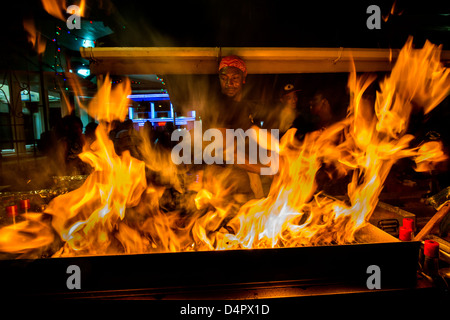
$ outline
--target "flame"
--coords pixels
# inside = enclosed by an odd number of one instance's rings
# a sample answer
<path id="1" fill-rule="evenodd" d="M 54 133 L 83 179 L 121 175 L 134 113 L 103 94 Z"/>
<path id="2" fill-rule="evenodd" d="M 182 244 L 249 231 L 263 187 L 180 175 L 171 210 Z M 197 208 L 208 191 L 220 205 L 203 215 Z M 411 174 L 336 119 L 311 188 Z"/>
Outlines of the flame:
<path id="1" fill-rule="evenodd" d="M 80 10 L 79 11 L 80 16 L 84 16 L 85 14 L 86 0 L 81 0 L 78 6 L 79 6 Z"/>
<path id="2" fill-rule="evenodd" d="M 383 14 L 382 18 L 384 22 L 387 22 L 390 17 L 396 15 L 401 16 L 403 13 L 403 9 L 402 11 L 398 11 L 397 7 L 396 0 L 393 3 L 393 4 L 389 13 L 385 16 Z"/>
<path id="3" fill-rule="evenodd" d="M 87 108 L 87 112 L 98 121 L 103 122 L 101 121 L 111 122 L 114 120 L 124 121 L 128 112 L 128 97 L 131 93 L 131 85 L 128 78 L 124 82 L 112 89 L 109 76 L 107 75 L 104 80 L 104 84 L 100 88 L 97 94 Z"/>
<path id="4" fill-rule="evenodd" d="M 67 17 L 66 19 L 65 15 L 67 7 L 66 2 L 65 0 L 41 0 L 44 10 L 51 15 L 56 18 L 62 21 L 66 21 Z M 78 12 L 80 16 L 84 16 L 86 3 L 86 0 L 80 0 L 79 5 L 78 3 L 79 10 Z"/>
<path id="5" fill-rule="evenodd" d="M 46 47 L 46 43 L 44 39 L 42 38 L 40 33 L 36 30 L 33 18 L 28 20 L 24 20 L 23 22 L 24 28 L 27 33 L 27 36 L 28 40 L 32 45 L 34 50 L 40 55 L 45 52 Z"/>
<path id="6" fill-rule="evenodd" d="M 43 7 L 46 12 L 58 19 L 63 20 L 61 21 L 66 21 L 66 17 L 65 19 L 64 14 L 66 7 L 66 1 L 64 0 L 41 0 L 42 2 Z"/>
<path id="7" fill-rule="evenodd" d="M 433 170 L 436 164 L 444 161 L 448 159 L 448 156 L 444 153 L 443 149 L 444 149 L 443 145 L 441 141 L 431 141 L 425 143 L 420 146 L 418 150 L 418 154 L 414 159 L 417 165 L 415 169 L 418 172 L 425 172 Z"/>
<path id="8" fill-rule="evenodd" d="M 34 19 L 25 19 L 23 22 L 24 28 L 27 33 L 28 41 L 32 44 L 33 48 L 39 55 L 45 52 L 46 47 L 46 43 L 43 37 L 41 37 L 41 33 L 37 31 L 35 26 Z M 51 15 L 58 19 L 62 21 L 66 21 L 68 19 L 65 17 L 66 9 L 66 0 L 41 0 L 44 10 Z M 86 5 L 86 0 L 81 0 L 78 5 L 79 8 L 78 13 L 80 16 L 84 16 L 85 9 Z"/>
<path id="9" fill-rule="evenodd" d="M 113 88 L 107 75 L 96 96 L 86 108 L 89 114 L 100 122 L 96 132 L 96 141 L 80 155 L 81 159 L 92 166 L 93 172 L 79 189 L 55 198 L 45 211 L 52 216 L 52 226 L 65 244 L 54 256 L 69 256 L 78 255 L 244 249 L 357 243 L 356 232 L 366 225 L 376 206 L 385 181 L 391 168 L 397 160 L 408 157 L 416 161 L 418 170 L 428 170 L 431 164 L 446 159 L 441 143 L 433 141 L 415 147 L 411 145 L 414 137 L 408 132 L 410 114 L 414 112 L 427 114 L 445 98 L 450 89 L 449 71 L 439 61 L 441 48 L 426 42 L 423 49 L 414 50 L 410 38 L 402 50 L 390 75 L 383 79 L 374 101 L 366 99 L 364 93 L 376 79 L 373 75 L 357 76 L 355 70 L 350 74 L 348 83 L 350 101 L 346 118 L 324 129 L 307 134 L 302 142 L 295 138 L 295 129 L 290 129 L 276 145 L 260 142 L 268 150 L 279 153 L 279 172 L 274 177 L 267 197 L 255 199 L 249 186 L 247 172 L 237 165 L 224 167 L 209 165 L 203 170 L 192 172 L 188 168 L 175 166 L 171 161 L 170 151 L 151 144 L 146 132 L 142 130 L 141 159 L 133 158 L 127 150 L 118 156 L 108 135 L 115 120 L 124 121 L 127 111 L 131 83 L 127 80 Z M 325 172 L 331 179 L 348 177 L 347 196 L 341 200 L 325 195 L 318 177 L 319 172 Z M 18 236 L 8 228 L 0 229 L 0 251 L 19 251 L 28 248 L 23 244 L 16 248 L 8 248 L 4 244 Z"/>
<path id="10" fill-rule="evenodd" d="M 6 226 L 0 229 L 0 252 L 7 252 L 16 254 L 21 253 L 27 253 L 31 252 L 35 249 L 38 249 L 51 244 L 54 239 L 54 235 L 53 231 L 49 225 L 43 222 L 43 215 L 38 213 L 27 213 L 27 220 L 21 222 Z"/>
<path id="11" fill-rule="evenodd" d="M 83 161 L 91 165 L 94 171 L 80 188 L 70 193 L 60 196 L 57 201 L 51 202 L 46 212 L 53 215 L 52 227 L 59 233 L 66 244 L 57 255 L 88 254 L 105 254 L 113 251 L 114 241 L 129 239 L 124 234 L 129 233 L 129 229 L 123 226 L 118 227 L 125 216 L 125 212 L 127 208 L 136 206 L 147 186 L 145 174 L 145 163 L 130 156 L 129 152 L 123 152 L 120 157 L 115 153 L 113 143 L 108 137 L 108 133 L 114 120 L 124 120 L 128 105 L 127 96 L 131 93 L 130 82 L 126 81 L 112 90 L 108 76 L 96 96 L 87 107 L 87 112 L 101 122 L 96 130 L 96 141 L 87 148 L 79 156 Z M 115 237 L 116 231 L 121 236 Z"/>
<path id="12" fill-rule="evenodd" d="M 385 180 L 393 164 L 399 159 L 406 157 L 416 157 L 416 162 L 431 161 L 441 161 L 446 158 L 443 154 L 441 145 L 428 143 L 419 148 L 409 148 L 413 136 L 406 133 L 409 122 L 409 117 L 413 109 L 422 109 L 425 114 L 429 112 L 441 102 L 449 92 L 450 86 L 449 70 L 443 67 L 439 60 L 440 48 L 427 42 L 422 50 L 412 50 L 412 39 L 409 39 L 402 51 L 390 75 L 383 80 L 376 97 L 375 106 L 363 98 L 363 94 L 375 78 L 367 75 L 358 78 L 354 70 L 350 76 L 348 84 L 351 96 L 348 117 L 323 131 L 309 134 L 302 143 L 295 142 L 293 129 L 284 136 L 280 144 L 281 167 L 267 198 L 246 203 L 229 223 L 236 230 L 235 234 L 228 233 L 220 239 L 217 248 L 221 249 L 240 248 L 252 248 L 342 243 L 355 242 L 354 233 L 368 221 L 376 206 Z M 338 173 L 350 173 L 352 178 L 348 186 L 348 203 L 324 197 L 317 188 L 316 177 L 318 170 L 323 166 L 335 166 Z"/>

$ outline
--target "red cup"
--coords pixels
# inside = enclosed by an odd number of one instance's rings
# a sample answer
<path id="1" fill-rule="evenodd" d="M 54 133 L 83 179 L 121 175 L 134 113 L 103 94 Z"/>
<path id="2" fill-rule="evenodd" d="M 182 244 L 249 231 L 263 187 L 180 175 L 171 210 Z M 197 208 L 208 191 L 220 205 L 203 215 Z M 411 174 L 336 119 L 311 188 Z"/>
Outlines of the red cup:
<path id="1" fill-rule="evenodd" d="M 435 241 L 431 240 L 425 240 L 424 245 L 424 255 L 432 258 L 437 258 L 439 255 L 439 243 Z"/>
<path id="2" fill-rule="evenodd" d="M 30 200 L 28 199 L 23 199 L 25 200 L 20 200 L 20 207 L 22 210 L 29 209 L 30 207 Z"/>
<path id="3" fill-rule="evenodd" d="M 403 227 L 405 227 L 411 229 L 413 232 L 415 228 L 415 226 L 414 219 L 410 218 L 404 218 L 403 221 Z"/>
<path id="4" fill-rule="evenodd" d="M 399 228 L 399 239 L 403 241 L 411 241 L 412 237 L 412 229 L 408 228 L 404 226 L 403 226 Z"/>
<path id="5" fill-rule="evenodd" d="M 18 209 L 17 205 L 14 205 L 6 207 L 7 215 L 10 217 L 14 217 L 18 215 Z"/>

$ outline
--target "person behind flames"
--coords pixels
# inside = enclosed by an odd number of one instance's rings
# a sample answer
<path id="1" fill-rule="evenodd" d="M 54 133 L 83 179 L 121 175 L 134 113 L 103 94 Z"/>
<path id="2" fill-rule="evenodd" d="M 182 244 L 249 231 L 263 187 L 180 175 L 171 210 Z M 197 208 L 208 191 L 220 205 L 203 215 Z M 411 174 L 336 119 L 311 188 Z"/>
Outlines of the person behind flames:
<path id="1" fill-rule="evenodd" d="M 331 107 L 330 101 L 323 92 L 319 91 L 315 93 L 310 102 L 310 108 L 313 119 L 314 126 L 316 130 L 319 130 L 327 127 L 334 123 L 338 120 Z"/>
<path id="2" fill-rule="evenodd" d="M 83 124 L 81 120 L 78 116 L 73 114 L 63 117 L 58 125 L 55 129 L 56 133 L 56 146 L 50 159 L 55 162 L 55 166 L 58 167 L 58 175 L 75 175 L 86 174 L 90 171 L 89 166 L 81 160 L 78 156 L 83 150 L 83 146 L 85 143 L 85 139 L 83 133 Z"/>
<path id="3" fill-rule="evenodd" d="M 244 98 L 244 84 L 246 83 L 247 69 L 244 61 L 238 56 L 231 55 L 221 59 L 219 66 L 219 78 L 221 93 L 220 97 L 216 103 L 217 107 L 214 111 L 216 112 L 215 126 L 219 128 L 237 129 L 239 128 L 246 130 L 252 126 L 254 122 L 254 118 L 256 111 L 256 106 L 251 102 Z"/>
<path id="4" fill-rule="evenodd" d="M 298 116 L 297 104 L 298 100 L 297 92 L 301 90 L 296 89 L 294 85 L 289 83 L 282 87 L 278 95 L 278 100 L 276 105 L 273 109 L 269 111 L 264 124 L 264 128 L 278 129 L 280 137 L 289 129 L 293 127 L 295 121 Z"/>
<path id="5" fill-rule="evenodd" d="M 216 128 L 222 131 L 224 138 L 225 138 L 226 129 L 242 129 L 245 131 L 251 127 L 255 122 L 256 106 L 251 102 L 245 99 L 243 89 L 246 82 L 247 70 L 245 63 L 240 57 L 232 55 L 222 58 L 219 65 L 218 71 L 220 86 L 220 94 L 218 99 L 212 104 L 213 108 L 210 109 L 210 116 L 213 120 L 206 120 L 203 124 L 203 130 L 210 128 Z M 203 187 L 219 198 L 222 208 L 228 207 L 227 211 L 236 213 L 242 205 L 251 199 L 258 198 L 264 196 L 260 178 L 255 172 L 259 172 L 259 168 L 254 170 L 249 165 L 239 165 L 235 164 L 229 165 L 205 165 L 203 175 Z M 221 225 L 227 224 L 225 220 Z"/>
<path id="6" fill-rule="evenodd" d="M 339 92 L 336 92 L 331 89 L 322 88 L 316 91 L 312 96 L 309 102 L 310 115 L 310 119 L 312 127 L 308 129 L 312 131 L 323 131 L 346 116 L 342 112 L 346 110 L 343 106 L 345 101 Z M 350 182 L 350 175 L 342 175 L 333 164 L 325 162 L 316 174 L 316 181 L 320 189 L 331 195 L 339 195 L 347 193 L 347 186 Z M 336 136 L 334 144 L 337 145 L 343 142 L 345 138 L 342 130 L 339 135 Z"/>

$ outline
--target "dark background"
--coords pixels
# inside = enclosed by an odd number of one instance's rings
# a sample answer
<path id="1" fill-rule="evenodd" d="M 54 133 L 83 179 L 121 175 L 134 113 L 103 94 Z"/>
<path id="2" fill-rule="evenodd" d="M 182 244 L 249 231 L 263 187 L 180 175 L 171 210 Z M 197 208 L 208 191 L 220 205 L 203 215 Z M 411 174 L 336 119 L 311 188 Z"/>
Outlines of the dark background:
<path id="1" fill-rule="evenodd" d="M 102 22 L 105 27 L 109 27 L 114 33 L 98 38 L 98 45 L 111 46 L 223 46 L 340 47 L 401 48 L 410 34 L 414 37 L 416 46 L 421 47 L 426 39 L 438 44 L 444 44 L 444 49 L 449 49 L 450 41 L 450 5 L 448 1 L 413 1 L 399 0 L 395 2 L 394 13 L 390 14 L 394 0 L 378 1 L 272 1 L 266 0 L 252 1 L 248 0 L 210 1 L 176 1 L 172 0 L 158 1 L 122 1 L 114 0 L 94 1 L 88 0 L 84 19 L 94 21 L 94 29 L 97 22 Z M 11 1 L 2 3 L 1 31 L 3 54 L 10 49 L 20 47 L 26 39 L 22 24 L 23 18 L 33 16 L 40 26 L 59 21 L 45 12 L 40 1 Z M 366 26 L 366 20 L 371 15 L 366 13 L 367 6 L 377 4 L 385 18 L 389 15 L 387 22 L 382 21 L 380 30 L 369 30 Z M 78 32 L 83 37 L 83 29 Z M 53 34 L 48 34 L 48 39 L 52 38 Z M 67 0 L 68 4 L 77 2 Z"/>

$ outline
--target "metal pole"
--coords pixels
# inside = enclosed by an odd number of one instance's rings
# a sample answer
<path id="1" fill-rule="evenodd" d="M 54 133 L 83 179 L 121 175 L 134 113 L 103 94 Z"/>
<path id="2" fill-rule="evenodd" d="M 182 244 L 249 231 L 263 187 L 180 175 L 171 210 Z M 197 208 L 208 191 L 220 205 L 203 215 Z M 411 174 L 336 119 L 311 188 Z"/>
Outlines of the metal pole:
<path id="1" fill-rule="evenodd" d="M 45 82 L 44 74 L 43 70 L 42 55 L 39 55 L 39 70 L 40 88 L 40 92 L 41 100 L 43 108 L 44 122 L 44 131 L 48 131 L 49 129 L 49 108 L 48 97 Z"/>

